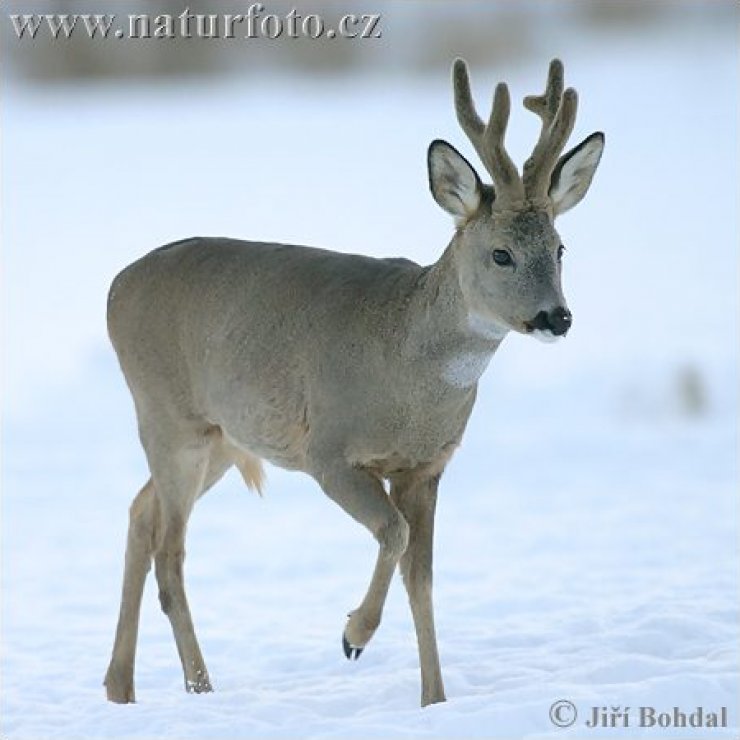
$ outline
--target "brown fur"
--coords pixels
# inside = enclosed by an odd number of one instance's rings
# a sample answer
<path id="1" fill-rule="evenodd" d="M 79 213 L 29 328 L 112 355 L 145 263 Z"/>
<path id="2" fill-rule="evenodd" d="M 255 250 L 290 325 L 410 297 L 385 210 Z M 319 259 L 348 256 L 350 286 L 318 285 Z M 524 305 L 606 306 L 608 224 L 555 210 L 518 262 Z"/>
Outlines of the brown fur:
<path id="1" fill-rule="evenodd" d="M 134 662 L 140 606 L 146 575 L 154 560 L 161 606 L 171 623 L 188 692 L 211 691 L 210 679 L 195 634 L 183 582 L 186 525 L 195 502 L 235 464 L 248 486 L 262 492 L 262 460 L 313 476 L 327 495 L 377 538 L 378 557 L 365 598 L 350 616 L 344 635 L 346 653 L 356 658 L 377 630 L 393 573 L 399 564 L 410 602 L 418 642 L 424 705 L 445 700 L 435 635 L 431 591 L 434 511 L 440 475 L 460 442 L 475 401 L 478 379 L 508 331 L 530 332 L 534 316 L 564 305 L 553 216 L 584 197 L 600 155 L 604 137 L 594 135 L 559 160 L 547 203 L 521 201 L 523 185 L 503 146 L 509 95 L 500 86 L 487 134 L 472 108 L 469 92 L 458 99 L 458 110 L 499 189 L 484 186 L 470 164 L 446 142 L 433 142 L 429 152 L 430 183 L 434 199 L 458 220 L 459 227 L 440 260 L 426 268 L 404 259 L 376 259 L 306 247 L 194 237 L 156 249 L 121 272 L 110 287 L 108 330 L 133 398 L 151 477 L 131 506 L 121 606 L 113 651 L 105 682 L 110 701 L 134 702 Z M 491 256 L 505 251 L 512 265 L 498 265 Z"/>

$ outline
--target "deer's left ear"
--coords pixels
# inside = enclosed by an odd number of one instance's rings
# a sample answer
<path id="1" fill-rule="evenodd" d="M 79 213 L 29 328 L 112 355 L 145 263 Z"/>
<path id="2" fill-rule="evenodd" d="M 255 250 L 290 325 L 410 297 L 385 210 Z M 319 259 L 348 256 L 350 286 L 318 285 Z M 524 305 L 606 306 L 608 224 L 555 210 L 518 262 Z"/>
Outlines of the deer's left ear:
<path id="1" fill-rule="evenodd" d="M 582 142 L 561 157 L 556 166 L 551 177 L 549 195 L 553 205 L 555 215 L 560 215 L 580 202 L 588 190 L 590 186 L 601 157 L 605 142 L 604 133 L 596 132 L 589 136 Z"/>

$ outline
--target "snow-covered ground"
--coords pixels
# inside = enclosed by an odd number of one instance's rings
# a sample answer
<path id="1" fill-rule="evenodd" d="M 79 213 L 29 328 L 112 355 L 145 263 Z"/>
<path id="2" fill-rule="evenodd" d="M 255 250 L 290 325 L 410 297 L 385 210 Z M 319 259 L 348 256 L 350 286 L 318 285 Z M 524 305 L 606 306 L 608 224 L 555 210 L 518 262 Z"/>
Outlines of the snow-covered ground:
<path id="1" fill-rule="evenodd" d="M 391 590 L 382 626 L 358 663 L 345 661 L 339 642 L 346 614 L 364 594 L 376 552 L 372 538 L 327 500 L 308 477 L 270 469 L 266 498 L 258 499 L 232 474 L 200 502 L 191 520 L 186 571 L 196 627 L 217 691 L 207 696 L 185 695 L 170 626 L 159 610 L 153 580 L 146 587 L 137 664 L 137 705 L 107 704 L 101 684 L 116 622 L 129 501 L 146 477 L 129 398 L 104 332 L 105 291 L 115 271 L 156 245 L 194 233 L 272 239 L 433 261 L 444 247 L 452 228 L 426 191 L 425 145 L 439 135 L 471 151 L 455 126 L 447 80 L 367 80 L 292 86 L 285 79 L 201 87 L 70 89 L 40 96 L 15 87 L 5 91 L 3 150 L 4 388 L 2 535 L 2 738 L 330 736 L 665 737 L 737 737 L 739 680 L 737 400 L 738 75 L 733 36 L 624 44 L 620 54 L 559 50 L 582 100 L 574 141 L 599 128 L 607 132 L 607 151 L 590 196 L 559 224 L 566 244 L 565 288 L 576 319 L 568 340 L 548 347 L 520 337 L 509 337 L 480 385 L 479 401 L 464 442 L 443 480 L 438 515 L 435 590 L 439 640 L 449 702 L 421 710 L 414 633 L 400 581 Z M 727 729 L 636 729 L 639 707 L 728 710 Z M 515 99 L 542 86 L 546 53 L 536 66 L 472 70 L 480 101 L 499 77 L 510 80 Z M 593 706 L 631 706 L 630 728 L 597 730 L 584 726 Z M 520 162 L 537 134 L 535 118 L 516 107 L 510 146 Z M 570 730 L 553 726 L 548 711 L 557 700 L 572 700 L 580 715 Z"/>

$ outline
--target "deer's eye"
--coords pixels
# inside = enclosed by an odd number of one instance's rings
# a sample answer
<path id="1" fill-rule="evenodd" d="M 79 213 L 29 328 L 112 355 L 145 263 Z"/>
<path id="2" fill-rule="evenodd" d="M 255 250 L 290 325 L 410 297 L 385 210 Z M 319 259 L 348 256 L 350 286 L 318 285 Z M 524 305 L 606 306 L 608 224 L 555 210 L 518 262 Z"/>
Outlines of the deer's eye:
<path id="1" fill-rule="evenodd" d="M 566 249 L 564 245 L 560 244 L 558 247 L 557 252 L 557 258 L 559 262 L 562 258 L 564 254 Z"/>
<path id="2" fill-rule="evenodd" d="M 500 249 L 495 249 L 492 254 L 493 260 L 497 265 L 502 266 L 508 266 L 513 264 L 513 260 L 510 253 L 508 251 Z"/>

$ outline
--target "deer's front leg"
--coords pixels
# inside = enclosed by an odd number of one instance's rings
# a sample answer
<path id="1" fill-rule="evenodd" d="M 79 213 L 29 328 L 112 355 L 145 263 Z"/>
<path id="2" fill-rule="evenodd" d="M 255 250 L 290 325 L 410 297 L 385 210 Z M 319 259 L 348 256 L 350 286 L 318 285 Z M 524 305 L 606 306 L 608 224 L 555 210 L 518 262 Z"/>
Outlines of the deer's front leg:
<path id="1" fill-rule="evenodd" d="M 391 497 L 411 528 L 408 546 L 400 562 L 403 579 L 409 597 L 418 643 L 422 685 L 421 706 L 446 700 L 441 672 L 435 631 L 432 594 L 432 567 L 434 520 L 439 479 L 435 477 L 420 481 L 394 481 L 391 490 Z"/>
<path id="2" fill-rule="evenodd" d="M 404 518 L 384 490 L 379 480 L 367 472 L 353 467 L 346 463 L 333 465 L 314 474 L 326 494 L 356 520 L 368 528 L 379 543 L 379 554 L 367 593 L 359 606 L 351 612 L 343 636 L 343 646 L 345 654 L 349 659 L 357 659 L 379 625 L 383 608 L 394 571 L 408 543 L 409 528 Z"/>

